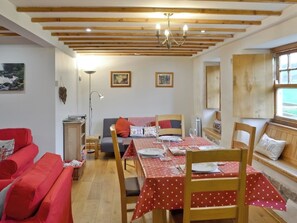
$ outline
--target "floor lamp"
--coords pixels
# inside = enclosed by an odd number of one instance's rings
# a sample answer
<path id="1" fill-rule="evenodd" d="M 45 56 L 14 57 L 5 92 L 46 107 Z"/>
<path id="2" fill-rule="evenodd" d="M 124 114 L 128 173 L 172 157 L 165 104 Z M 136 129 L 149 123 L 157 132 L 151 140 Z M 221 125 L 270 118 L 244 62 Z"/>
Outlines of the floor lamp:
<path id="1" fill-rule="evenodd" d="M 93 93 L 97 94 L 100 100 L 104 98 L 104 96 L 100 93 L 96 91 L 92 91 L 91 88 L 91 75 L 97 71 L 83 71 L 88 74 L 89 74 L 89 136 L 91 136 L 92 120 L 92 101 L 91 97 Z"/>

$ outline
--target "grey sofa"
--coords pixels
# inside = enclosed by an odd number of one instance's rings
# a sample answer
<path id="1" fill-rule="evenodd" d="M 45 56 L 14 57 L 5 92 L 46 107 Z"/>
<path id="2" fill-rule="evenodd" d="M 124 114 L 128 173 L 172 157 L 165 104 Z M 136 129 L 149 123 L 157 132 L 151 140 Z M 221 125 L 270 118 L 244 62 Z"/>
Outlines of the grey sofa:
<path id="1" fill-rule="evenodd" d="M 102 152 L 106 152 L 113 153 L 113 147 L 112 138 L 110 132 L 110 127 L 113 123 L 114 125 L 118 119 L 119 118 L 105 118 L 103 121 L 103 135 L 101 139 L 101 150 Z M 147 126 L 150 122 L 155 121 L 155 117 L 127 117 L 129 118 L 125 118 L 132 123 L 137 126 Z M 125 151 L 131 140 L 132 139 L 138 137 L 131 137 L 125 138 L 118 136 L 118 140 L 119 146 L 121 152 L 125 152 Z M 180 128 L 181 123 L 179 122 L 181 121 L 172 120 L 170 125 L 174 128 Z"/>
<path id="2" fill-rule="evenodd" d="M 113 149 L 112 138 L 110 132 L 110 127 L 113 123 L 114 125 L 118 119 L 119 118 L 105 118 L 103 121 L 103 135 L 101 141 L 101 151 L 104 152 L 109 152 L 113 153 Z M 130 117 L 125 119 L 129 120 L 132 123 L 139 126 L 143 126 L 147 125 L 150 121 L 154 121 L 155 119 L 155 117 Z M 118 140 L 120 151 L 123 152 L 125 151 L 129 143 L 129 141 L 133 138 L 131 137 L 125 138 L 118 136 Z M 124 146 L 123 141 L 125 141 L 125 145 Z"/>

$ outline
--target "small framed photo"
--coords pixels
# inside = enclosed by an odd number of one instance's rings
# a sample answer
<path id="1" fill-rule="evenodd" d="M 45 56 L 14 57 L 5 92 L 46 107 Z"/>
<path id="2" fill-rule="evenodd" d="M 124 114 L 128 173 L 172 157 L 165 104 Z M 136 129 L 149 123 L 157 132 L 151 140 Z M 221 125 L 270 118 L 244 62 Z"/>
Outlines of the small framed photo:
<path id="1" fill-rule="evenodd" d="M 131 87 L 131 71 L 111 71 L 111 87 Z"/>
<path id="2" fill-rule="evenodd" d="M 155 77 L 155 83 L 156 87 L 173 87 L 174 75 L 174 73 L 172 72 L 156 72 Z"/>

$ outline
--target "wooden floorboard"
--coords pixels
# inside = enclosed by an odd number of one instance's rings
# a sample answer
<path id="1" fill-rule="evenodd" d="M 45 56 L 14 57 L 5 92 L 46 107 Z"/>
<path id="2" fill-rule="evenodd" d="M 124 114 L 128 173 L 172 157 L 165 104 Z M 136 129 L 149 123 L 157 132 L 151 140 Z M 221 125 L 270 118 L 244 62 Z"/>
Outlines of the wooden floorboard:
<path id="1" fill-rule="evenodd" d="M 83 175 L 78 181 L 73 181 L 72 192 L 72 207 L 74 223 L 121 223 L 120 202 L 119 185 L 116 171 L 115 160 L 113 156 L 104 153 L 100 153 L 99 158 L 95 160 L 94 158 L 94 154 L 87 154 L 87 160 Z M 263 208 L 250 206 L 249 223 L 278 223 L 278 221 L 269 215 Z M 147 213 L 142 219 L 135 220 L 134 223 L 152 223 L 151 213 Z M 133 165 L 127 165 L 127 171 L 124 172 L 127 176 L 136 174 Z M 131 211 L 128 215 L 129 219 L 133 216 Z M 133 164 L 129 160 L 129 164 Z"/>

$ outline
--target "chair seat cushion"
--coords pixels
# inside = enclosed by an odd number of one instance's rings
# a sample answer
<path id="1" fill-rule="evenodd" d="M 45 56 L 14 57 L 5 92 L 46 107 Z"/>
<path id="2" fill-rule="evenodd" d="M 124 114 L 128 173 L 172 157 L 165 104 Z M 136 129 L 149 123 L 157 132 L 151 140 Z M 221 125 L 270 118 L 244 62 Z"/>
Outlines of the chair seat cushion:
<path id="1" fill-rule="evenodd" d="M 126 196 L 138 196 L 140 193 L 140 189 L 137 177 L 131 177 L 129 178 L 125 178 L 126 194 Z"/>

